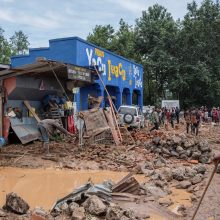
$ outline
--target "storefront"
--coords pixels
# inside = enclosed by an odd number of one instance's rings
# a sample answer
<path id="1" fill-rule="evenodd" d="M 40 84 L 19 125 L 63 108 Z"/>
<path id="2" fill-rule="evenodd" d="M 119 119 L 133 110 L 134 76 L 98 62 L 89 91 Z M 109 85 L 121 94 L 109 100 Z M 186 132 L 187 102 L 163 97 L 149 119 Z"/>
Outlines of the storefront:
<path id="1" fill-rule="evenodd" d="M 58 120 L 61 126 L 63 127 L 71 133 L 75 133 L 74 120 L 74 95 L 73 90 L 76 88 L 89 87 L 95 83 L 95 79 L 97 76 L 95 72 L 87 68 L 65 63 L 38 58 L 34 63 L 32 63 L 0 71 L 0 81 L 2 85 L 1 93 L 1 120 L 4 122 L 0 124 L 1 132 L 0 136 L 7 140 L 13 140 L 13 144 L 17 137 L 23 145 L 34 140 L 41 139 L 37 123 L 41 120 L 50 118 Z"/>
<path id="2" fill-rule="evenodd" d="M 35 62 L 36 58 L 41 57 L 65 63 L 91 68 L 96 65 L 107 88 L 114 101 L 116 108 L 123 104 L 129 105 L 134 104 L 138 105 L 142 107 L 143 105 L 143 70 L 142 66 L 129 60 L 115 54 L 85 41 L 77 37 L 73 37 L 69 38 L 55 39 L 49 41 L 49 48 L 37 48 L 29 50 L 29 55 L 24 55 L 12 57 L 12 68 Z M 108 102 L 106 98 L 107 95 L 99 79 L 97 79 L 94 84 L 76 89 L 75 100 L 77 104 L 77 110 L 84 110 L 88 109 L 88 96 L 90 95 L 96 97 L 100 96 L 104 97 L 102 104 L 102 107 L 107 106 Z"/>

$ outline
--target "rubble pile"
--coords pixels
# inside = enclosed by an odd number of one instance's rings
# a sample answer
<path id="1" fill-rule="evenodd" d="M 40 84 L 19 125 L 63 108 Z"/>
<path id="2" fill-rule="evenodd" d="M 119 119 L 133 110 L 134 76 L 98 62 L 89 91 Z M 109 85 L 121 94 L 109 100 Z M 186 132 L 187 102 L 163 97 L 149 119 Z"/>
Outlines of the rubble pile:
<path id="1" fill-rule="evenodd" d="M 155 137 L 162 137 L 164 136 L 164 132 L 160 131 L 146 132 L 146 130 L 132 130 L 131 133 L 132 136 L 136 142 L 139 141 L 137 142 L 143 143 L 152 139 Z"/>
<path id="2" fill-rule="evenodd" d="M 174 136 L 173 137 L 167 136 L 168 137 L 162 139 L 161 137 L 154 137 L 151 142 L 145 144 L 145 148 L 150 152 L 159 154 L 165 158 L 171 157 L 175 157 L 179 159 L 188 160 L 196 160 L 201 163 L 208 163 L 212 155 L 210 146 L 206 140 L 188 138 L 184 135 Z"/>

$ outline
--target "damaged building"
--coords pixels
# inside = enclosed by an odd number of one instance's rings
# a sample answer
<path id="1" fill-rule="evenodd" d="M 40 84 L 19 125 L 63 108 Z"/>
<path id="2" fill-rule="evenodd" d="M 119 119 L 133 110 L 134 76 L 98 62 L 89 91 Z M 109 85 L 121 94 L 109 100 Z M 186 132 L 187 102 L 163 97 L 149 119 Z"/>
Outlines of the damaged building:
<path id="1" fill-rule="evenodd" d="M 0 72 L 1 90 L 1 121 L 0 136 L 5 138 L 5 140 L 18 138 L 24 144 L 41 138 L 36 124 L 41 120 L 47 118 L 58 119 L 63 127 L 71 133 L 75 132 L 74 123 L 74 117 L 76 112 L 88 109 L 92 107 L 91 99 L 102 97 L 101 102 L 101 107 L 109 106 L 109 100 L 107 97 L 106 88 L 117 110 L 123 103 L 128 105 L 135 104 L 142 107 L 143 103 L 143 90 L 142 86 L 143 74 L 143 70 L 142 66 L 104 49 L 100 48 L 77 37 L 66 38 L 50 40 L 48 48 L 38 48 L 30 49 L 28 55 L 21 55 L 12 57 L 10 69 L 5 68 Z M 97 74 L 97 69 L 103 82 L 106 87 L 105 89 Z"/>

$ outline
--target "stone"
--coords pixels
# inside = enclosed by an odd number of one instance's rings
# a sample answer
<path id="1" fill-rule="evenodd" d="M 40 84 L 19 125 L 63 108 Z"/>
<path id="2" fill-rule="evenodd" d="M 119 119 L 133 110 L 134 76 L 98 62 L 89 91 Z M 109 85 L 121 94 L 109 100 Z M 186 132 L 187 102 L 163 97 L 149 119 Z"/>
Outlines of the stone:
<path id="1" fill-rule="evenodd" d="M 206 169 L 205 165 L 201 164 L 198 164 L 198 165 L 194 167 L 194 170 L 198 171 L 197 172 L 197 173 L 202 174 L 204 175 L 206 171 Z"/>
<path id="2" fill-rule="evenodd" d="M 207 141 L 205 140 L 199 143 L 200 149 L 202 152 L 210 151 L 211 150 L 209 145 Z"/>
<path id="3" fill-rule="evenodd" d="M 71 202 L 68 207 L 69 207 L 69 212 L 72 213 L 75 209 L 79 208 L 79 205 L 77 203 L 73 202 Z"/>
<path id="4" fill-rule="evenodd" d="M 137 146 L 141 145 L 141 141 L 139 140 L 137 140 L 136 143 Z"/>
<path id="5" fill-rule="evenodd" d="M 6 195 L 6 204 L 4 205 L 4 209 L 10 212 L 12 212 L 18 214 L 26 214 L 30 207 L 29 206 L 27 202 L 25 201 L 15 193 L 10 193 Z"/>
<path id="6" fill-rule="evenodd" d="M 6 217 L 7 215 L 4 211 L 4 209 L 3 211 L 0 207 L 0 217 Z"/>
<path id="7" fill-rule="evenodd" d="M 146 161 L 144 165 L 144 169 L 153 170 L 154 170 L 154 166 L 152 162 Z"/>
<path id="8" fill-rule="evenodd" d="M 193 143 L 189 141 L 185 141 L 184 144 L 184 148 L 188 149 L 189 148 L 193 145 Z"/>
<path id="9" fill-rule="evenodd" d="M 186 167 L 185 170 L 185 176 L 189 178 L 193 178 L 197 173 L 197 171 L 196 170 L 191 168 L 192 167 Z"/>
<path id="10" fill-rule="evenodd" d="M 175 151 L 172 150 L 170 153 L 172 156 L 179 157 L 179 154 Z"/>
<path id="11" fill-rule="evenodd" d="M 103 214 L 106 213 L 107 208 L 106 206 L 100 198 L 95 195 L 94 195 L 90 197 L 83 203 L 83 206 L 87 212 L 88 212 L 93 215 L 97 215 L 98 216 Z"/>
<path id="12" fill-rule="evenodd" d="M 156 148 L 155 147 L 154 152 L 159 154 L 163 152 L 162 151 L 160 148 Z"/>
<path id="13" fill-rule="evenodd" d="M 148 184 L 144 186 L 144 188 L 146 195 L 156 197 L 154 198 L 158 198 L 163 197 L 167 195 L 167 193 L 159 187 L 156 186 L 151 184 Z"/>
<path id="14" fill-rule="evenodd" d="M 187 152 L 186 153 L 187 157 L 191 157 L 192 153 L 190 149 L 189 149 L 185 151 Z"/>
<path id="15" fill-rule="evenodd" d="M 193 177 L 191 181 L 193 185 L 200 183 L 203 179 L 203 175 L 202 174 L 198 174 L 194 177 Z"/>
<path id="16" fill-rule="evenodd" d="M 172 171 L 173 179 L 180 181 L 183 181 L 185 177 L 185 169 L 181 167 L 179 168 L 177 168 Z"/>
<path id="17" fill-rule="evenodd" d="M 196 152 L 199 151 L 198 146 L 194 145 L 194 146 L 190 148 L 192 152 Z"/>
<path id="18" fill-rule="evenodd" d="M 154 137 L 152 141 L 154 144 L 159 145 L 161 138 L 159 137 Z"/>
<path id="19" fill-rule="evenodd" d="M 178 189 L 186 189 L 190 187 L 192 185 L 190 181 L 185 180 L 180 182 L 179 183 L 176 187 Z"/>
<path id="20" fill-rule="evenodd" d="M 188 157 L 185 151 L 183 151 L 182 154 L 180 154 L 179 158 L 183 160 L 187 160 L 188 158 Z"/>
<path id="21" fill-rule="evenodd" d="M 155 186 L 162 188 L 166 185 L 168 184 L 164 181 L 161 180 L 157 180 L 154 182 Z"/>
<path id="22" fill-rule="evenodd" d="M 64 203 L 60 206 L 61 211 L 67 213 L 69 211 L 69 207 L 67 203 L 66 202 Z"/>
<path id="23" fill-rule="evenodd" d="M 171 168 L 166 167 L 161 171 L 160 175 L 162 178 L 164 180 L 168 182 L 172 181 L 173 177 Z"/>
<path id="24" fill-rule="evenodd" d="M 162 150 L 163 153 L 169 155 L 170 155 L 170 152 L 167 148 L 163 147 Z"/>
<path id="25" fill-rule="evenodd" d="M 172 141 L 175 142 L 173 143 L 177 145 L 181 145 L 182 139 L 180 137 L 174 136 L 172 139 Z"/>
<path id="26" fill-rule="evenodd" d="M 176 148 L 176 152 L 179 154 L 181 154 L 182 153 L 184 149 L 180 146 L 177 146 Z"/>
<path id="27" fill-rule="evenodd" d="M 201 155 L 198 160 L 199 160 L 199 162 L 203 164 L 208 163 L 210 157 L 205 155 Z"/>
<path id="28" fill-rule="evenodd" d="M 86 220 L 86 216 L 84 207 L 78 207 L 74 209 L 72 213 L 72 218 L 70 219 L 75 220 Z"/>
<path id="29" fill-rule="evenodd" d="M 130 209 L 126 209 L 125 211 L 124 209 L 124 215 L 129 218 L 133 218 L 134 216 L 134 211 Z"/>
<path id="30" fill-rule="evenodd" d="M 192 154 L 191 158 L 194 160 L 196 160 L 200 158 L 201 154 L 201 152 L 199 151 L 194 151 Z"/>
<path id="31" fill-rule="evenodd" d="M 131 219 L 126 216 L 124 214 L 121 218 L 121 220 L 129 220 Z"/>
<path id="32" fill-rule="evenodd" d="M 160 205 L 168 207 L 169 206 L 173 204 L 172 200 L 169 198 L 165 198 L 167 197 L 163 198 L 159 198 L 158 201 Z"/>
<path id="33" fill-rule="evenodd" d="M 155 167 L 157 167 L 157 168 L 166 166 L 166 161 L 162 158 L 161 157 L 157 159 L 156 160 L 154 163 Z"/>
<path id="34" fill-rule="evenodd" d="M 32 211 L 31 220 L 46 220 L 47 216 L 47 215 L 46 211 L 42 208 L 41 207 L 37 207 Z"/>
<path id="35" fill-rule="evenodd" d="M 121 219 L 124 214 L 123 215 L 124 211 L 118 206 L 111 206 L 107 209 L 107 213 L 105 219 L 108 220 L 121 220 Z"/>

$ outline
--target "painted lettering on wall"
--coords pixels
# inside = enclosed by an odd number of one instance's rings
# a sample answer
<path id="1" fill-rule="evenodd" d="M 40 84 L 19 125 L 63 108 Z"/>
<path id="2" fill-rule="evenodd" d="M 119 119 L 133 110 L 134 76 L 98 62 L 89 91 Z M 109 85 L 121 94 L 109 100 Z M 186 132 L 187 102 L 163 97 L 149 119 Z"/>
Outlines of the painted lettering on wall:
<path id="1" fill-rule="evenodd" d="M 95 54 L 99 57 L 104 57 L 104 51 L 102 51 L 99 49 L 95 48 Z"/>
<path id="2" fill-rule="evenodd" d="M 100 72 L 102 72 L 102 75 L 106 75 L 106 63 L 105 65 L 102 61 L 102 57 L 100 56 L 99 55 L 96 59 L 94 55 L 93 49 L 86 48 L 86 52 L 88 60 L 89 66 L 96 65 L 97 65 Z M 102 55 L 104 58 L 104 53 L 105 52 L 102 51 L 97 49 L 97 51 L 95 51 L 95 55 L 97 56 L 97 54 Z M 102 54 L 101 52 L 102 52 L 103 52 Z"/>
<path id="3" fill-rule="evenodd" d="M 112 60 L 108 60 L 108 81 L 111 81 L 112 79 L 112 75 L 114 75 L 117 79 L 120 75 L 121 76 L 123 81 L 127 80 L 126 79 L 126 72 L 123 68 L 122 63 L 120 63 L 117 65 L 113 65 L 111 61 Z"/>
<path id="4" fill-rule="evenodd" d="M 135 88 L 142 88 L 143 84 L 142 86 L 143 82 L 142 81 L 140 72 L 139 67 L 133 64 L 133 75 L 135 84 Z"/>

